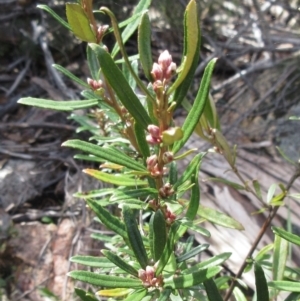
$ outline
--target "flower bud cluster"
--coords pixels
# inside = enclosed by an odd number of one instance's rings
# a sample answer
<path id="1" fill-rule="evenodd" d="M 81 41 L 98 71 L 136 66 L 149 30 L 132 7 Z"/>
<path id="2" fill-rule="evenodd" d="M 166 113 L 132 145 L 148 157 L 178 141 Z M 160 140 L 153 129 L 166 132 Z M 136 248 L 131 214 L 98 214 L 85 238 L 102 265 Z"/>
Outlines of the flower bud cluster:
<path id="1" fill-rule="evenodd" d="M 159 127 L 155 125 L 151 124 L 152 125 L 148 125 L 147 129 L 149 133 L 150 134 L 146 136 L 146 140 L 149 144 L 153 145 L 160 144 L 162 141 L 162 139 Z"/>
<path id="2" fill-rule="evenodd" d="M 149 157 L 148 157 L 146 161 L 147 165 L 147 168 L 151 175 L 151 176 L 156 177 L 162 176 L 166 170 L 166 168 L 165 167 L 161 168 L 159 167 L 157 155 L 153 155 Z"/>
<path id="3" fill-rule="evenodd" d="M 159 190 L 159 195 L 163 198 L 167 198 L 172 195 L 174 194 L 174 190 L 171 184 L 169 183 L 165 183 Z"/>
<path id="4" fill-rule="evenodd" d="M 92 90 L 98 90 L 102 88 L 103 88 L 103 82 L 100 80 L 96 81 L 98 80 L 94 80 L 90 78 L 87 78 L 87 82 L 89 86 L 90 86 Z"/>
<path id="5" fill-rule="evenodd" d="M 158 59 L 158 63 L 154 63 L 153 66 L 151 73 L 156 84 L 157 85 L 159 85 L 159 83 L 164 84 L 168 83 L 170 81 L 172 74 L 176 69 L 176 64 L 172 61 L 172 57 L 166 49 L 165 51 L 161 53 Z"/>
<path id="6" fill-rule="evenodd" d="M 162 275 L 156 276 L 155 275 L 155 268 L 152 266 L 147 266 L 145 270 L 141 269 L 138 271 L 138 275 L 139 277 L 142 281 L 144 286 L 147 287 L 161 287 L 163 284 L 163 280 Z"/>
<path id="7" fill-rule="evenodd" d="M 176 217 L 176 215 L 167 207 L 165 211 L 164 211 L 166 223 L 170 225 L 171 224 L 175 221 Z"/>

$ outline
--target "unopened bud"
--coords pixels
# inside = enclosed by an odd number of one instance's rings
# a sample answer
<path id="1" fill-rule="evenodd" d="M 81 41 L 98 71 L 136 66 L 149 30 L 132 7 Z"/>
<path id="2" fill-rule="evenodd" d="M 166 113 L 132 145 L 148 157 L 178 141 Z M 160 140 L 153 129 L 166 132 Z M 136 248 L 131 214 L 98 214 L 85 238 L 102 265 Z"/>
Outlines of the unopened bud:
<path id="1" fill-rule="evenodd" d="M 155 138 L 160 138 L 161 134 L 160 136 L 160 130 L 158 126 L 151 124 L 152 125 L 148 125 L 147 129 L 151 136 Z"/>
<path id="2" fill-rule="evenodd" d="M 172 62 L 172 57 L 169 53 L 168 50 L 166 50 L 162 52 L 159 57 L 158 60 L 159 65 L 161 66 L 163 70 L 165 70 L 169 67 Z"/>
<path id="3" fill-rule="evenodd" d="M 183 136 L 183 132 L 181 128 L 179 127 L 173 127 L 168 129 L 164 131 L 163 130 L 162 136 L 162 140 L 164 145 L 170 145 L 177 141 L 179 141 Z"/>
<path id="4" fill-rule="evenodd" d="M 100 80 L 96 81 L 98 80 L 94 80 L 90 78 L 87 78 L 87 82 L 89 86 L 90 86 L 92 90 L 98 90 L 102 88 L 103 86 L 103 82 Z"/>
<path id="5" fill-rule="evenodd" d="M 169 163 L 173 161 L 174 157 L 172 152 L 165 152 L 163 155 L 163 161 L 165 164 Z"/>

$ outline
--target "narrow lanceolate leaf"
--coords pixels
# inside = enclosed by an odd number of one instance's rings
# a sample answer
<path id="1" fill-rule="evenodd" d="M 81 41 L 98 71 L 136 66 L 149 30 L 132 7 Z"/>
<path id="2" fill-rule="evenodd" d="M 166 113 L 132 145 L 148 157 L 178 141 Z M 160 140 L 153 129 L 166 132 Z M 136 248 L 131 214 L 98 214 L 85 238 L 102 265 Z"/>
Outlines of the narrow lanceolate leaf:
<path id="1" fill-rule="evenodd" d="M 138 46 L 140 61 L 145 75 L 150 82 L 152 78 L 151 75 L 152 65 L 153 65 L 151 49 L 151 25 L 148 13 L 144 13 L 141 19 L 141 22 L 138 29 Z"/>
<path id="2" fill-rule="evenodd" d="M 112 268 L 116 266 L 106 258 L 103 257 L 89 256 L 76 255 L 76 256 L 71 257 L 70 260 L 72 262 L 80 264 L 87 266 L 99 268 Z"/>
<path id="3" fill-rule="evenodd" d="M 61 145 L 64 146 L 74 148 L 82 151 L 91 155 L 93 155 L 103 159 L 109 162 L 115 163 L 123 166 L 133 170 L 146 171 L 148 170 L 141 164 L 125 154 L 110 148 L 101 147 L 94 144 L 79 140 L 69 140 L 65 142 Z"/>
<path id="4" fill-rule="evenodd" d="M 116 217 L 110 213 L 96 202 L 91 200 L 86 200 L 86 201 L 89 206 L 95 213 L 102 223 L 109 229 L 115 232 L 125 239 L 127 238 L 126 228 L 125 227 L 124 223 L 121 222 L 119 218 Z"/>
<path id="5" fill-rule="evenodd" d="M 111 289 L 101 290 L 97 292 L 97 295 L 105 297 L 113 297 L 117 298 L 118 297 L 122 297 L 127 295 L 133 290 L 131 289 L 122 288 L 119 288 L 115 289 Z M 98 301 L 98 299 L 96 300 Z"/>
<path id="6" fill-rule="evenodd" d="M 209 279 L 205 281 L 204 282 L 205 290 L 207 294 L 208 300 L 211 301 L 223 301 L 223 300 L 214 281 L 213 279 Z"/>
<path id="7" fill-rule="evenodd" d="M 177 258 L 177 262 L 179 263 L 183 261 L 185 261 L 193 257 L 194 257 L 200 253 L 208 249 L 209 245 L 210 244 L 203 244 L 194 248 L 189 251 L 178 257 Z"/>
<path id="8" fill-rule="evenodd" d="M 199 206 L 200 198 L 200 193 L 199 176 L 199 172 L 201 161 L 200 161 L 196 169 L 194 174 L 191 178 L 191 183 L 195 185 L 191 187 L 191 196 L 190 200 L 186 214 L 186 218 L 192 220 L 196 217 Z"/>
<path id="9" fill-rule="evenodd" d="M 194 231 L 204 236 L 209 237 L 210 237 L 210 232 L 206 229 L 200 226 L 195 224 L 191 221 L 189 220 L 183 219 L 181 220 L 180 221 L 181 225 L 185 227 L 190 230 Z"/>
<path id="10" fill-rule="evenodd" d="M 182 184 L 188 180 L 190 180 L 191 176 L 195 173 L 198 166 L 203 157 L 204 157 L 205 153 L 199 153 L 193 158 L 187 167 L 182 175 L 175 184 L 174 183 L 173 189 L 176 189 Z"/>
<path id="11" fill-rule="evenodd" d="M 96 44 L 91 44 L 89 45 L 96 54 L 98 58 L 103 73 L 105 77 L 115 92 L 122 103 L 135 120 L 145 129 L 152 122 L 149 116 L 134 92 L 133 91 L 126 80 L 121 71 L 114 62 L 109 54 L 103 48 Z"/>
<path id="12" fill-rule="evenodd" d="M 140 180 L 121 174 L 109 174 L 105 172 L 100 171 L 91 169 L 84 169 L 83 172 L 92 176 L 101 181 L 115 185 L 122 186 L 146 186 L 148 182 L 141 180 Z"/>
<path id="13" fill-rule="evenodd" d="M 241 190 L 245 190 L 245 187 L 244 186 L 234 182 L 221 178 L 215 177 L 211 177 L 213 178 L 206 178 L 205 181 L 206 182 L 210 181 L 223 183 L 234 188 L 234 189 Z"/>
<path id="14" fill-rule="evenodd" d="M 170 300 L 169 297 L 172 291 L 171 289 L 164 289 L 160 294 L 157 300 L 158 301 L 166 301 Z"/>
<path id="15" fill-rule="evenodd" d="M 123 31 L 122 34 L 122 41 L 124 45 L 126 42 L 130 37 L 136 30 L 140 22 L 140 17 L 141 14 L 146 10 L 147 10 L 151 3 L 151 0 L 142 0 L 140 1 L 139 1 L 133 12 L 133 16 L 134 18 L 130 19 L 132 20 L 126 27 Z M 117 43 L 112 51 L 112 57 L 115 57 L 119 50 L 119 46 Z M 134 16 L 139 16 L 138 18 L 136 18 Z"/>
<path id="16" fill-rule="evenodd" d="M 183 271 L 184 274 L 187 274 L 195 272 L 199 270 L 200 269 L 204 269 L 215 266 L 223 264 L 231 255 L 233 253 L 226 252 L 228 253 L 223 253 L 212 257 L 207 260 L 201 262 Z"/>
<path id="17" fill-rule="evenodd" d="M 300 292 L 300 282 L 284 281 L 272 281 L 267 283 L 270 288 L 273 288 L 279 290 L 293 292 Z"/>
<path id="18" fill-rule="evenodd" d="M 74 289 L 77 296 L 83 301 L 98 301 L 98 299 L 90 294 L 89 292 L 83 291 L 85 290 L 78 288 L 76 288 Z"/>
<path id="19" fill-rule="evenodd" d="M 141 280 L 137 279 L 120 277 L 100 274 L 86 271 L 73 271 L 66 274 L 70 277 L 76 280 L 77 280 L 94 285 L 101 287 L 120 288 L 135 288 L 142 287 L 142 283 Z"/>
<path id="20" fill-rule="evenodd" d="M 220 272 L 223 269 L 220 267 L 213 267 L 201 270 L 200 270 L 190 274 L 185 274 L 181 276 L 172 277 L 164 280 L 164 287 L 166 288 L 179 289 L 186 288 L 197 285 L 211 278 Z"/>
<path id="21" fill-rule="evenodd" d="M 243 225 L 234 219 L 226 215 L 211 208 L 206 207 L 201 205 L 199 205 L 198 214 L 200 217 L 204 218 L 213 223 L 224 227 L 231 228 L 239 230 L 244 230 L 244 229 Z"/>
<path id="22" fill-rule="evenodd" d="M 46 11 L 50 14 L 62 25 L 69 30 L 72 30 L 69 24 L 53 11 L 49 6 L 45 5 L 37 5 L 37 8 L 39 8 Z"/>
<path id="23" fill-rule="evenodd" d="M 65 68 L 59 65 L 55 64 L 51 65 L 57 70 L 59 71 L 72 80 L 82 86 L 88 89 L 90 89 L 90 87 L 87 83 L 87 82 L 82 81 L 81 79 L 75 76 L 75 75 Z"/>
<path id="24" fill-rule="evenodd" d="M 186 8 L 184 22 L 185 41 L 184 58 L 181 66 L 180 67 L 181 71 L 178 77 L 174 83 L 169 89 L 168 94 L 171 94 L 183 81 L 186 77 L 193 63 L 197 49 L 199 46 L 199 23 L 198 16 L 197 5 L 195 0 L 191 0 Z"/>
<path id="25" fill-rule="evenodd" d="M 39 108 L 56 110 L 61 111 L 72 111 L 77 109 L 81 109 L 88 108 L 95 106 L 99 103 L 97 99 L 83 100 L 58 101 L 45 99 L 34 98 L 30 97 L 25 97 L 27 98 L 22 98 L 17 102 L 20 104 L 28 105 L 37 107 Z"/>
<path id="26" fill-rule="evenodd" d="M 158 193 L 157 189 L 151 188 L 142 188 L 140 189 L 120 190 L 114 190 L 113 194 L 110 199 L 110 201 L 117 202 L 115 201 L 130 199 L 142 198 L 146 198 L 149 196 L 153 197 L 157 197 Z"/>
<path id="27" fill-rule="evenodd" d="M 178 230 L 180 226 L 179 223 L 175 222 L 174 222 L 171 227 L 169 232 L 167 242 L 165 246 L 162 254 L 159 260 L 159 263 L 156 270 L 156 275 L 158 275 L 161 273 L 168 262 L 171 255 L 174 251 L 174 246 L 176 242 L 176 235 Z"/>
<path id="28" fill-rule="evenodd" d="M 124 206 L 123 208 L 123 212 L 124 222 L 126 226 L 126 229 L 129 242 L 132 249 L 135 255 L 137 260 L 140 264 L 143 269 L 145 269 L 148 264 L 148 259 L 141 234 L 138 228 L 138 225 L 135 217 L 132 211 L 128 206 Z"/>
<path id="29" fill-rule="evenodd" d="M 149 236 L 150 250 L 153 258 L 155 262 L 159 260 L 163 252 L 167 239 L 167 232 L 165 219 L 164 215 L 160 209 L 153 213 L 152 214 L 149 225 Z"/>
<path id="30" fill-rule="evenodd" d="M 241 290 L 240 288 L 236 287 L 235 287 L 233 291 L 234 296 L 236 300 L 237 301 L 247 301 L 247 299 L 245 295 Z"/>
<path id="31" fill-rule="evenodd" d="M 144 158 L 146 158 L 150 156 L 150 152 L 149 145 L 146 140 L 145 130 L 137 123 L 135 123 L 134 128 L 136 138 L 137 144 L 138 142 L 139 149 Z"/>
<path id="32" fill-rule="evenodd" d="M 257 296 L 257 300 L 262 301 L 269 301 L 269 294 L 268 287 L 265 275 L 263 270 L 259 263 L 255 263 L 254 266 L 255 278 L 256 290 Z"/>
<path id="33" fill-rule="evenodd" d="M 289 245 L 288 241 L 284 239 L 277 235 L 275 235 L 274 247 L 273 266 L 273 280 L 283 280 L 284 272 L 286 265 L 287 257 L 288 253 Z"/>
<path id="34" fill-rule="evenodd" d="M 113 263 L 124 271 L 136 277 L 138 277 L 138 271 L 130 265 L 117 255 L 112 252 L 108 250 L 102 250 L 102 252 L 105 256 L 108 259 Z"/>
<path id="35" fill-rule="evenodd" d="M 252 181 L 253 185 L 253 186 L 255 190 L 256 194 L 261 201 L 263 200 L 262 198 L 261 187 L 260 183 L 256 180 L 254 180 Z"/>
<path id="36" fill-rule="evenodd" d="M 272 231 L 277 235 L 283 238 L 292 243 L 300 246 L 300 236 L 293 234 L 281 228 L 277 227 L 272 227 Z"/>
<path id="37" fill-rule="evenodd" d="M 143 299 L 146 295 L 147 294 L 147 290 L 145 289 L 138 289 L 140 290 L 135 290 L 132 294 L 128 295 L 126 299 L 123 300 L 125 301 L 139 301 L 143 300 Z"/>
<path id="38" fill-rule="evenodd" d="M 99 62 L 97 56 L 96 56 L 94 51 L 88 46 L 87 49 L 87 59 L 89 68 L 91 75 L 94 80 L 98 80 L 101 78 L 99 77 L 100 67 Z"/>
<path id="39" fill-rule="evenodd" d="M 216 59 L 212 59 L 208 65 L 205 69 L 203 77 L 201 81 L 201 84 L 192 108 L 185 120 L 185 121 L 182 127 L 183 133 L 183 138 L 179 141 L 175 143 L 172 150 L 174 154 L 178 152 L 185 144 L 193 132 L 203 112 L 209 92 L 210 87 L 210 83 L 214 66 L 216 62 Z"/>
<path id="40" fill-rule="evenodd" d="M 73 3 L 67 3 L 66 5 L 66 9 L 67 19 L 70 26 L 73 32 L 77 37 L 83 41 L 88 42 L 96 42 L 96 37 L 90 25 L 90 22 L 85 12 L 81 6 L 81 5 Z"/>

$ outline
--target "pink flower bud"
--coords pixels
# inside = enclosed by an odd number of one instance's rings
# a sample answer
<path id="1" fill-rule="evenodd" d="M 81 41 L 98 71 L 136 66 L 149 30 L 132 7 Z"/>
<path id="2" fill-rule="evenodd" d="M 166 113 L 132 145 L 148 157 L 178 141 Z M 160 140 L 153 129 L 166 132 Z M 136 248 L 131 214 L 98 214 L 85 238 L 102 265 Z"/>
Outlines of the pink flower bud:
<path id="1" fill-rule="evenodd" d="M 151 75 L 152 75 L 154 80 L 156 81 L 158 80 L 162 80 L 163 78 L 163 71 L 160 65 L 156 63 L 153 63 L 152 72 L 151 70 Z"/>
<path id="2" fill-rule="evenodd" d="M 153 155 L 149 157 L 148 157 L 146 161 L 147 165 L 148 168 L 153 167 L 157 164 L 157 155 Z"/>
<path id="3" fill-rule="evenodd" d="M 158 126 L 151 124 L 152 125 L 148 125 L 147 129 L 149 133 L 150 133 L 152 137 L 156 138 L 160 138 L 161 134 L 160 135 L 160 130 Z"/>
<path id="4" fill-rule="evenodd" d="M 169 53 L 168 50 L 166 50 L 162 52 L 159 57 L 158 60 L 159 65 L 161 66 L 163 70 L 166 70 L 172 62 L 172 57 Z"/>
<path id="5" fill-rule="evenodd" d="M 103 86 L 103 82 L 101 80 L 97 81 L 90 78 L 87 78 L 87 82 L 89 86 L 90 86 L 92 90 L 98 90 L 102 88 Z"/>

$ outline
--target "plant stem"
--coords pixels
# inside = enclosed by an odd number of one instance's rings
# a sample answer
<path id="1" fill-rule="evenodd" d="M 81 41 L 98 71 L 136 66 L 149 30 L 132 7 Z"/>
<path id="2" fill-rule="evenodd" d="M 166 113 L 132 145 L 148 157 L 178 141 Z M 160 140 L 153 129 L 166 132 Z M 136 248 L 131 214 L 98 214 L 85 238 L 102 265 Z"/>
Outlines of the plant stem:
<path id="1" fill-rule="evenodd" d="M 236 279 L 240 278 L 242 275 L 246 266 L 247 266 L 247 259 L 251 258 L 259 243 L 261 239 L 267 230 L 272 221 L 280 207 L 276 207 L 272 207 L 268 217 L 264 223 L 259 233 L 254 242 L 247 255 L 234 280 L 233 280 L 227 293 L 225 296 L 224 301 L 228 301 L 236 285 Z M 297 178 L 300 177 L 300 164 L 299 164 L 296 171 L 290 179 L 286 187 L 286 193 L 289 190 Z"/>

